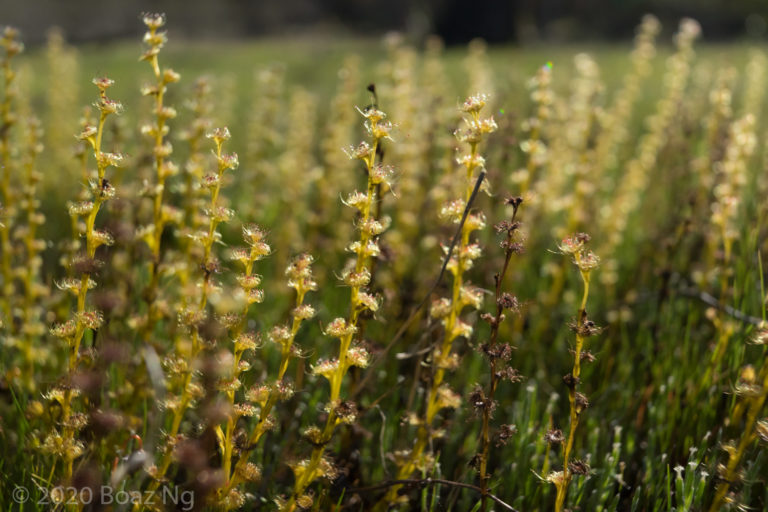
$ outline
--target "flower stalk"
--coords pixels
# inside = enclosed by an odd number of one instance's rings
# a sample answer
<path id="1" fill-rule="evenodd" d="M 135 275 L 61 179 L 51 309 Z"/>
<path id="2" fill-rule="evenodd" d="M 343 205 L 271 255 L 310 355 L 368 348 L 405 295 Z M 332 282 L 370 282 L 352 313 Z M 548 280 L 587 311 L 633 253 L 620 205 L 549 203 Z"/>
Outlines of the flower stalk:
<path id="1" fill-rule="evenodd" d="M 89 180 L 90 199 L 70 205 L 70 214 L 85 215 L 85 253 L 75 257 L 71 263 L 76 277 L 64 279 L 58 283 L 59 288 L 70 292 L 76 296 L 76 310 L 72 318 L 65 323 L 54 326 L 51 334 L 64 340 L 68 346 L 67 369 L 68 383 L 53 389 L 48 396 L 50 400 L 60 402 L 62 432 L 54 431 L 44 440 L 43 450 L 61 457 L 64 462 L 63 479 L 68 482 L 72 476 L 73 461 L 83 454 L 85 446 L 75 439 L 75 434 L 87 424 L 85 415 L 74 411 L 74 400 L 80 393 L 79 389 L 70 382 L 81 361 L 81 345 L 87 331 L 97 331 L 103 323 L 103 314 L 97 310 L 87 310 L 87 292 L 97 285 L 92 277 L 101 266 L 96 257 L 96 250 L 103 245 L 112 245 L 114 240 L 111 234 L 95 227 L 96 218 L 103 204 L 115 196 L 115 189 L 106 177 L 106 170 L 111 166 L 118 166 L 122 159 L 122 154 L 102 152 L 102 141 L 106 120 L 110 115 L 122 113 L 123 108 L 120 103 L 107 97 L 106 90 L 115 83 L 109 78 L 97 78 L 92 81 L 99 90 L 99 97 L 95 105 L 99 112 L 97 126 L 88 125 L 78 137 L 89 144 L 97 165 L 97 176 Z"/>
<path id="2" fill-rule="evenodd" d="M 495 287 L 495 301 L 496 309 L 494 314 L 483 314 L 482 318 L 490 324 L 490 333 L 488 341 L 480 346 L 480 350 L 487 359 L 490 367 L 490 380 L 487 393 L 478 385 L 470 396 L 470 402 L 481 417 L 482 423 L 480 445 L 480 451 L 475 462 L 479 475 L 481 494 L 481 512 L 486 510 L 489 492 L 490 473 L 488 469 L 492 436 L 491 431 L 491 419 L 496 406 L 495 396 L 499 383 L 505 379 L 514 382 L 521 380 L 518 372 L 508 364 L 513 349 L 508 343 L 498 343 L 499 329 L 505 318 L 504 311 L 518 312 L 519 306 L 517 298 L 501 290 L 513 255 L 523 252 L 522 243 L 515 240 L 521 224 L 516 220 L 519 207 L 524 200 L 520 197 L 512 197 L 505 202 L 513 208 L 511 219 L 503 221 L 495 226 L 496 231 L 504 234 L 505 238 L 500 244 L 504 251 L 504 260 L 501 271 L 494 275 Z M 516 428 L 512 425 L 503 425 L 498 432 L 498 445 L 505 444 Z"/>
<path id="3" fill-rule="evenodd" d="M 249 248 L 233 250 L 232 258 L 243 265 L 244 271 L 237 278 L 241 293 L 242 309 L 240 313 L 225 316 L 224 320 L 229 327 L 230 337 L 233 341 L 233 350 L 231 354 L 231 368 L 229 374 L 218 383 L 219 390 L 225 394 L 228 407 L 227 419 L 223 433 L 220 426 L 215 427 L 217 435 L 220 441 L 223 461 L 222 469 L 226 479 L 223 489 L 231 491 L 229 484 L 235 447 L 233 437 L 236 423 L 242 417 L 255 416 L 256 408 L 247 403 L 236 403 L 236 393 L 242 385 L 240 376 L 250 369 L 250 365 L 242 356 L 258 347 L 258 336 L 251 332 L 243 332 L 247 324 L 250 305 L 263 302 L 263 291 L 257 287 L 261 284 L 261 277 L 253 273 L 253 264 L 271 253 L 270 247 L 265 241 L 266 233 L 256 225 L 251 224 L 243 226 L 243 238 Z M 238 492 L 218 493 L 221 504 L 227 509 L 238 508 L 243 502 L 242 495 Z M 256 479 L 261 475 L 257 468 L 247 471 L 250 480 Z M 242 467 L 241 473 L 245 473 Z"/>
<path id="4" fill-rule="evenodd" d="M 583 292 L 575 323 L 572 328 L 576 336 L 576 341 L 573 351 L 573 367 L 571 372 L 562 378 L 568 389 L 569 405 L 570 409 L 568 435 L 562 447 L 563 465 L 563 471 L 550 473 L 546 479 L 556 486 L 556 500 L 555 511 L 559 512 L 563 510 L 568 489 L 574 474 L 588 474 L 589 468 L 584 461 L 572 460 L 575 435 L 582 413 L 589 405 L 587 397 L 578 391 L 580 380 L 582 359 L 589 358 L 588 354 L 583 353 L 585 341 L 590 336 L 598 334 L 600 330 L 588 317 L 586 309 L 590 286 L 591 272 L 599 265 L 599 258 L 585 247 L 590 240 L 589 235 L 581 233 L 565 239 L 559 248 L 563 254 L 571 255 L 574 263 L 578 268 L 583 285 Z M 562 442 L 561 434 L 557 442 Z M 548 441 L 552 442 L 550 434 Z"/>
<path id="5" fill-rule="evenodd" d="M 11 256 L 13 252 L 10 237 L 13 220 L 16 214 L 16 195 L 12 188 L 11 178 L 14 173 L 14 163 L 11 157 L 11 142 L 10 138 L 13 126 L 17 123 L 17 115 L 12 111 L 17 94 L 14 84 L 16 74 L 11 65 L 12 59 L 21 53 L 24 48 L 23 44 L 18 40 L 19 34 L 15 28 L 7 27 L 3 30 L 0 45 L 4 51 L 0 64 L 2 71 L 3 96 L 0 105 L 0 174 L 0 226 L 0 274 L 2 278 L 2 286 L 0 296 L 0 304 L 2 316 L 0 320 L 0 328 L 7 322 L 9 330 L 13 327 L 12 315 L 13 277 Z"/>
<path id="6" fill-rule="evenodd" d="M 147 304 L 147 311 L 142 336 L 145 341 L 149 338 L 158 319 L 159 312 L 157 296 L 160 277 L 161 249 L 161 240 L 165 226 L 170 222 L 180 220 L 180 211 L 165 204 L 166 190 L 166 180 L 178 172 L 177 166 L 168 160 L 173 150 L 171 143 L 166 140 L 169 130 L 168 121 L 176 117 L 176 110 L 164 103 L 167 86 L 180 80 L 180 75 L 171 69 L 160 67 L 159 54 L 167 40 L 166 33 L 158 30 L 165 25 L 165 16 L 160 14 L 147 14 L 142 19 L 148 29 L 143 40 L 149 46 L 140 59 L 149 62 L 156 80 L 155 84 L 143 87 L 141 92 L 145 96 L 152 96 L 154 100 L 154 109 L 155 123 L 142 126 L 142 133 L 151 138 L 154 144 L 153 151 L 156 180 L 155 186 L 151 194 L 153 198 L 152 224 L 140 230 L 139 234 L 147 244 L 151 252 L 151 261 L 149 269 L 149 283 L 144 293 Z"/>
<path id="7" fill-rule="evenodd" d="M 417 439 L 412 450 L 407 453 L 398 469 L 397 479 L 406 479 L 416 470 L 427 471 L 433 464 L 433 457 L 425 451 L 435 436 L 432 425 L 438 412 L 444 408 L 456 408 L 461 398 L 444 383 L 446 371 L 457 368 L 458 358 L 452 351 L 453 342 L 460 337 L 470 338 L 473 328 L 459 318 L 465 306 L 480 307 L 482 298 L 480 290 L 464 284 L 464 273 L 472 267 L 474 260 L 480 257 L 482 251 L 478 244 L 470 243 L 471 233 L 485 227 L 485 217 L 481 212 L 468 215 L 462 227 L 456 250 L 447 267 L 453 277 L 451 297 L 437 300 L 432 306 L 432 316 L 441 320 L 445 329 L 443 339 L 432 355 L 433 372 L 428 391 L 423 419 L 413 419 L 418 424 Z M 485 161 L 479 153 L 479 144 L 498 127 L 493 118 L 481 118 L 480 113 L 486 103 L 486 96 L 479 94 L 466 99 L 460 110 L 465 114 L 463 127 L 455 132 L 458 141 L 468 146 L 468 152 L 460 155 L 456 160 L 464 169 L 462 180 L 465 184 L 462 198 L 447 203 L 441 210 L 441 216 L 457 224 L 461 222 L 465 206 L 469 201 L 474 189 L 475 173 L 483 170 Z M 377 510 L 384 510 L 388 505 L 396 501 L 400 486 L 392 486 L 377 506 Z"/>
<path id="8" fill-rule="evenodd" d="M 236 169 L 239 163 L 236 153 L 227 154 L 223 152 L 224 143 L 231 137 L 228 128 L 218 128 L 206 135 L 215 143 L 215 153 L 217 165 L 215 173 L 206 175 L 203 179 L 202 186 L 209 190 L 210 200 L 206 213 L 208 217 L 208 227 L 191 235 L 193 240 L 202 246 L 203 257 L 200 266 L 202 273 L 200 286 L 201 292 L 197 303 L 190 306 L 180 312 L 179 321 L 188 331 L 192 341 L 188 344 L 179 344 L 175 354 L 166 359 L 165 363 L 178 389 L 179 396 L 167 399 L 165 405 L 172 412 L 170 428 L 167 432 L 168 445 L 166 446 L 159 465 L 150 467 L 148 471 L 154 479 L 147 490 L 152 491 L 157 489 L 164 478 L 173 460 L 173 450 L 185 413 L 202 394 L 202 389 L 195 379 L 196 374 L 195 363 L 203 348 L 200 329 L 207 316 L 208 297 L 217 290 L 217 286 L 213 278 L 219 268 L 219 261 L 212 253 L 213 244 L 219 241 L 221 237 L 217 230 L 218 225 L 231 219 L 234 215 L 233 211 L 218 204 L 223 179 L 226 171 Z"/>
<path id="9" fill-rule="evenodd" d="M 35 359 L 42 353 L 36 342 L 46 331 L 41 319 L 41 308 L 38 300 L 48 293 L 48 289 L 40 283 L 39 275 L 42 264 L 41 252 L 45 249 L 45 241 L 38 238 L 38 227 L 45 223 L 45 216 L 40 210 L 40 201 L 37 195 L 38 185 L 42 179 L 42 175 L 37 169 L 37 159 L 43 148 L 41 141 L 42 129 L 38 119 L 31 117 L 26 122 L 26 149 L 23 161 L 25 186 L 23 198 L 20 204 L 26 215 L 26 226 L 23 230 L 23 243 L 26 261 L 22 274 L 22 279 L 24 284 L 22 337 L 23 339 L 21 347 L 24 361 L 24 386 L 31 390 L 36 389 L 34 374 Z"/>
<path id="10" fill-rule="evenodd" d="M 386 114 L 374 105 L 358 111 L 365 119 L 365 126 L 370 138 L 370 143 L 364 142 L 348 150 L 348 156 L 363 161 L 367 174 L 366 193 L 352 192 L 343 203 L 359 212 L 358 226 L 360 231 L 360 238 L 349 246 L 348 250 L 356 255 L 353 268 L 343 273 L 342 280 L 350 289 L 350 311 L 347 319 L 337 318 L 326 326 L 326 334 L 339 340 L 338 359 L 318 361 L 312 368 L 313 373 L 328 379 L 330 386 L 330 394 L 327 409 L 328 414 L 324 428 L 310 427 L 304 434 L 314 447 L 310 457 L 291 466 L 295 477 L 293 495 L 280 509 L 292 512 L 298 507 L 304 508 L 313 501 L 305 491 L 313 481 L 322 476 L 331 477 L 335 474 L 335 469 L 325 457 L 325 448 L 331 441 L 337 426 L 345 423 L 350 424 L 356 422 L 357 410 L 355 404 L 342 398 L 343 380 L 350 367 L 367 367 L 369 356 L 364 347 L 352 345 L 355 335 L 358 331 L 358 323 L 361 313 L 368 311 L 375 313 L 380 307 L 379 299 L 365 290 L 371 279 L 371 260 L 380 254 L 377 238 L 388 227 L 373 217 L 373 207 L 378 200 L 377 193 L 379 186 L 390 178 L 393 169 L 376 163 L 377 153 L 382 140 L 390 138 L 392 123 L 385 120 Z"/>
<path id="11" fill-rule="evenodd" d="M 281 360 L 274 382 L 270 385 L 257 384 L 246 392 L 246 399 L 260 407 L 257 423 L 249 435 L 246 447 L 240 451 L 238 460 L 231 473 L 226 472 L 227 482 L 219 494 L 228 497 L 240 483 L 253 479 L 257 467 L 249 461 L 249 456 L 258 444 L 264 434 L 275 426 L 271 413 L 278 402 L 288 400 L 292 395 L 293 389 L 289 383 L 285 381 L 285 376 L 291 360 L 300 355 L 300 350 L 294 343 L 303 321 L 312 318 L 315 313 L 314 308 L 304 302 L 306 293 L 317 290 L 317 284 L 314 279 L 311 267 L 313 260 L 310 254 L 301 254 L 292 261 L 286 270 L 288 278 L 288 286 L 294 289 L 296 294 L 290 327 L 284 325 L 273 328 L 269 335 L 269 340 L 280 348 Z"/>
<path id="12" fill-rule="evenodd" d="M 726 502 L 730 486 L 739 480 L 738 471 L 742 459 L 749 445 L 757 439 L 768 443 L 768 418 L 758 419 L 768 396 L 768 358 L 765 358 L 759 372 L 755 371 L 754 367 L 747 365 L 742 369 L 739 382 L 735 387 L 735 393 L 739 399 L 731 414 L 730 425 L 739 425 L 743 423 L 743 431 L 737 444 L 729 443 L 725 444 L 725 450 L 728 454 L 728 460 L 725 465 L 719 464 L 717 468 L 720 477 L 709 511 L 714 512 L 721 509 Z M 755 343 L 765 345 L 768 333 L 765 329 L 761 329 L 755 338 Z"/>

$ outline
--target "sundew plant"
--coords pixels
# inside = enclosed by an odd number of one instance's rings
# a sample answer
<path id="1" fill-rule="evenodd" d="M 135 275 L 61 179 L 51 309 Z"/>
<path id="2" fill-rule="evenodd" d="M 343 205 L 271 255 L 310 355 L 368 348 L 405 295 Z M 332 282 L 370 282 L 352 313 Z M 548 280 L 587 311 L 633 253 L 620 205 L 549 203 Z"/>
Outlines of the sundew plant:
<path id="1" fill-rule="evenodd" d="M 632 47 L 595 48 L 587 54 L 556 48 L 444 47 L 437 37 L 417 46 L 391 35 L 383 43 L 341 44 L 314 62 L 287 45 L 280 61 L 258 44 L 175 47 L 173 18 L 145 13 L 143 43 L 76 49 L 54 30 L 45 46 L 26 51 L 20 31 L 5 26 L 0 44 L 0 510 L 269 510 L 284 511 L 764 510 L 768 505 L 768 330 L 763 256 L 768 254 L 768 191 L 767 56 L 761 48 L 697 46 L 704 35 L 694 19 L 666 28 L 650 15 L 640 19 Z"/>

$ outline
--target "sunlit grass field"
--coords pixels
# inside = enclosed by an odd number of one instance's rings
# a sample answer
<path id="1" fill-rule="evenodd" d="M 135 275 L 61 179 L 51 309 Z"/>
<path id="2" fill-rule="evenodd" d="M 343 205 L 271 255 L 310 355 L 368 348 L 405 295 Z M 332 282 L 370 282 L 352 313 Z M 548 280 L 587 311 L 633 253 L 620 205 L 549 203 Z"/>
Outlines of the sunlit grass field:
<path id="1" fill-rule="evenodd" d="M 709 44 L 691 21 L 662 29 L 646 18 L 634 43 L 443 47 L 434 39 L 418 47 L 395 35 L 375 40 L 316 35 L 255 41 L 182 41 L 174 38 L 173 20 L 155 31 L 150 18 L 146 38 L 76 48 L 58 40 L 7 59 L 14 38 L 4 34 L 5 62 L 19 74 L 5 77 L 2 101 L 2 349 L 0 356 L 0 507 L 4 510 L 198 509 L 331 510 L 762 510 L 767 506 L 768 372 L 764 262 L 768 151 L 765 115 L 768 61 L 759 44 Z M 183 502 L 161 501 L 162 491 L 189 493 Z"/>

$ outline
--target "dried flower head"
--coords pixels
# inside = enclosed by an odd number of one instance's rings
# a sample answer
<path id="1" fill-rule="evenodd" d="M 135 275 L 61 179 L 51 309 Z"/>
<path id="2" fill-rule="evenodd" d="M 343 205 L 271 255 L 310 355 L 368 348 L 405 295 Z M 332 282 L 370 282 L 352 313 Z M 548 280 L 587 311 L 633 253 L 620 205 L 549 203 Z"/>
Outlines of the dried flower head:
<path id="1" fill-rule="evenodd" d="M 354 402 L 347 400 L 338 400 L 329 407 L 329 412 L 333 412 L 338 419 L 343 423 L 352 424 L 356 421 L 358 414 L 358 410 L 357 406 Z"/>
<path id="2" fill-rule="evenodd" d="M 502 293 L 497 302 L 499 306 L 503 309 L 509 310 L 515 312 L 519 310 L 520 306 L 518 299 L 514 296 L 506 292 Z"/>
<path id="3" fill-rule="evenodd" d="M 502 424 L 496 434 L 496 446 L 499 447 L 504 446 L 517 432 L 517 427 L 512 424 Z"/>
<path id="4" fill-rule="evenodd" d="M 561 444 L 565 439 L 562 430 L 558 429 L 551 429 L 546 432 L 544 436 L 545 443 L 553 444 Z"/>
<path id="5" fill-rule="evenodd" d="M 584 461 L 579 459 L 572 460 L 568 464 L 569 471 L 573 474 L 578 475 L 588 475 L 590 470 L 590 466 Z"/>

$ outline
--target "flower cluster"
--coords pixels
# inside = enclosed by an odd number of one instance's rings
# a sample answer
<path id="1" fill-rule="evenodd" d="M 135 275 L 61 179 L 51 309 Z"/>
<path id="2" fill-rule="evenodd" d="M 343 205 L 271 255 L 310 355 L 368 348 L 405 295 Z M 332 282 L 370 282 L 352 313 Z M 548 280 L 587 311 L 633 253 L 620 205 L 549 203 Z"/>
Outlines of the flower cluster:
<path id="1" fill-rule="evenodd" d="M 492 117 L 484 118 L 480 114 L 487 101 L 486 95 L 476 95 L 467 99 L 460 109 L 464 115 L 463 124 L 455 133 L 457 140 L 468 147 L 457 157 L 457 161 L 463 168 L 462 179 L 464 186 L 461 197 L 448 202 L 440 211 L 442 217 L 460 226 L 459 241 L 451 254 L 445 254 L 449 259 L 447 266 L 453 278 L 451 297 L 437 300 L 433 305 L 432 316 L 440 320 L 444 328 L 443 339 L 430 355 L 433 370 L 426 396 L 426 413 L 419 426 L 416 443 L 406 456 L 399 458 L 398 479 L 409 478 L 414 471 L 420 468 L 425 460 L 431 461 L 435 459 L 426 453 L 428 445 L 440 434 L 431 428 L 438 412 L 443 409 L 460 407 L 460 397 L 444 380 L 446 371 L 455 369 L 458 365 L 458 358 L 452 351 L 454 341 L 460 337 L 470 338 L 473 331 L 472 325 L 461 320 L 460 315 L 466 306 L 479 307 L 482 303 L 481 295 L 477 289 L 464 282 L 464 273 L 472 267 L 474 260 L 480 257 L 482 252 L 479 245 L 470 241 L 473 232 L 485 227 L 485 218 L 482 212 L 470 212 L 462 225 L 461 221 L 472 197 L 476 179 L 484 179 L 484 159 L 479 153 L 479 144 L 498 127 Z M 378 505 L 383 507 L 396 501 L 399 486 L 393 486 Z M 444 247 L 445 253 L 450 250 Z"/>
<path id="2" fill-rule="evenodd" d="M 148 298 L 146 317 L 143 322 L 143 335 L 146 339 L 151 333 L 160 313 L 158 293 L 162 269 L 160 265 L 162 256 L 161 249 L 161 241 L 166 225 L 170 223 L 178 223 L 181 219 L 181 212 L 167 205 L 166 180 L 178 173 L 178 166 L 168 159 L 174 150 L 167 138 L 170 130 L 168 122 L 176 117 L 177 111 L 164 103 L 167 86 L 180 80 L 180 75 L 171 69 L 160 67 L 159 54 L 167 41 L 167 33 L 159 31 L 165 24 L 165 16 L 161 14 L 144 14 L 143 21 L 148 30 L 144 36 L 144 42 L 147 47 L 141 58 L 149 63 L 153 71 L 155 82 L 141 87 L 141 94 L 153 98 L 154 123 L 142 125 L 141 132 L 152 141 L 155 176 L 155 185 L 148 189 L 148 195 L 152 201 L 152 217 L 151 222 L 137 231 L 138 238 L 142 239 L 149 247 L 151 254 L 149 272 L 149 282 L 144 296 Z"/>
<path id="3" fill-rule="evenodd" d="M 99 91 L 99 96 L 95 105 L 100 113 L 97 126 L 86 126 L 80 136 L 81 140 L 88 141 L 97 165 L 96 175 L 90 179 L 91 196 L 86 207 L 74 214 L 85 216 L 85 254 L 78 255 L 69 263 L 75 270 L 76 277 L 63 280 L 62 285 L 77 296 L 77 308 L 71 319 L 51 329 L 51 333 L 64 341 L 67 347 L 69 380 L 71 381 L 81 362 L 81 347 L 86 331 L 97 331 L 103 323 L 103 315 L 98 310 L 86 310 L 87 291 L 95 286 L 93 278 L 94 270 L 99 267 L 96 258 L 96 250 L 103 245 L 112 245 L 115 239 L 108 231 L 94 227 L 96 218 L 103 204 L 115 195 L 114 189 L 105 176 L 108 167 L 116 165 L 121 160 L 120 156 L 102 152 L 101 144 L 107 118 L 122 111 L 122 104 L 107 97 L 107 89 L 115 83 L 107 78 L 97 78 L 92 81 Z M 73 400 L 77 395 L 77 387 L 72 383 L 59 393 L 62 410 L 61 430 L 53 430 L 43 444 L 43 449 L 61 458 L 64 463 L 63 477 L 68 481 L 72 475 L 73 461 L 83 453 L 75 437 L 86 424 L 82 421 L 74 421 L 78 414 Z M 82 264 L 82 262 L 93 262 L 93 264 Z M 68 450 L 61 447 L 73 448 Z"/>
<path id="4" fill-rule="evenodd" d="M 183 305 L 178 312 L 180 331 L 176 344 L 176 353 L 166 360 L 173 363 L 185 359 L 184 364 L 165 365 L 175 370 L 171 373 L 170 392 L 174 395 L 168 408 L 172 413 L 171 427 L 167 437 L 168 443 L 157 466 L 152 466 L 150 490 L 157 490 L 173 460 L 172 446 L 179 432 L 185 413 L 201 396 L 202 389 L 198 381 L 198 358 L 205 347 L 201 329 L 208 316 L 208 304 L 212 296 L 217 296 L 221 288 L 214 278 L 220 267 L 220 263 L 213 251 L 214 243 L 221 238 L 217 226 L 230 219 L 231 215 L 221 215 L 220 192 L 225 172 L 238 167 L 236 154 L 226 155 L 223 151 L 225 142 L 232 136 L 227 128 L 218 128 L 208 132 L 207 137 L 213 140 L 215 148 L 216 166 L 214 173 L 208 176 L 215 176 L 215 184 L 209 187 L 209 203 L 205 210 L 208 227 L 190 235 L 191 240 L 200 246 L 202 260 L 198 267 L 200 274 L 199 295 Z M 246 242 L 251 246 L 251 250 L 237 251 L 246 269 L 245 275 L 246 287 L 252 283 L 251 270 L 253 262 L 269 253 L 269 247 L 263 242 L 264 232 L 255 226 L 246 226 L 243 231 Z M 241 335 L 244 315 L 236 313 L 221 315 L 219 320 L 222 325 L 234 331 L 233 344 L 241 355 L 250 345 Z M 237 376 L 250 367 L 233 357 L 235 373 L 221 378 L 217 385 L 218 389 L 234 399 L 234 393 L 242 386 Z M 251 304 L 250 299 L 261 300 L 260 292 L 254 286 L 246 293 L 245 308 Z M 248 407 L 238 409 L 242 416 L 248 413 Z"/>
<path id="5" fill-rule="evenodd" d="M 325 447 L 339 424 L 354 422 L 357 416 L 355 403 L 342 399 L 342 384 L 347 371 L 353 366 L 366 367 L 370 358 L 364 347 L 352 343 L 363 313 L 376 313 L 380 305 L 380 300 L 365 289 L 370 283 L 372 260 L 380 254 L 378 239 L 389 222 L 375 217 L 373 207 L 378 200 L 379 185 L 387 180 L 392 173 L 392 169 L 376 162 L 378 151 L 384 139 L 391 139 L 392 123 L 386 120 L 386 114 L 374 105 L 357 111 L 365 118 L 364 126 L 369 135 L 369 142 L 364 142 L 348 152 L 349 158 L 361 160 L 367 173 L 366 195 L 356 192 L 343 203 L 359 211 L 358 228 L 361 234 L 358 239 L 347 247 L 355 256 L 352 266 L 343 272 L 341 281 L 350 286 L 350 314 L 348 319 L 337 318 L 326 327 L 325 333 L 339 340 L 339 354 L 337 358 L 320 361 L 313 368 L 313 374 L 325 377 L 330 383 L 330 397 L 327 408 L 328 414 L 325 426 L 317 436 L 318 440 L 309 459 L 298 466 L 306 469 L 299 473 L 294 471 L 295 480 L 293 496 L 284 506 L 284 510 L 294 510 L 298 500 L 303 499 L 307 487 L 313 480 L 321 475 L 320 467 Z M 375 95 L 375 89 L 372 85 L 369 89 Z"/>

